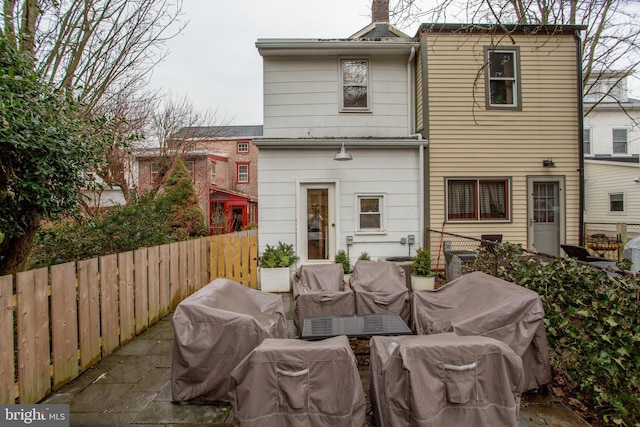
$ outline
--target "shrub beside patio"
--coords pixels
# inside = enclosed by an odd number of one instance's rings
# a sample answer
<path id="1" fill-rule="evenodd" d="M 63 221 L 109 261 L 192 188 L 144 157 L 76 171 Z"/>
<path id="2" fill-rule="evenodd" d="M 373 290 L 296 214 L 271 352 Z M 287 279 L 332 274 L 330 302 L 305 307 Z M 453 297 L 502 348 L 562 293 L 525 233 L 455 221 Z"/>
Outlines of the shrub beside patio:
<path id="1" fill-rule="evenodd" d="M 495 252 L 482 250 L 473 268 L 521 285 L 539 293 L 545 306 L 545 323 L 553 370 L 553 391 L 593 424 L 640 426 L 640 287 L 638 276 L 629 273 L 615 277 L 604 270 L 580 263 L 573 259 L 541 257 L 523 250 L 520 245 L 500 244 Z"/>

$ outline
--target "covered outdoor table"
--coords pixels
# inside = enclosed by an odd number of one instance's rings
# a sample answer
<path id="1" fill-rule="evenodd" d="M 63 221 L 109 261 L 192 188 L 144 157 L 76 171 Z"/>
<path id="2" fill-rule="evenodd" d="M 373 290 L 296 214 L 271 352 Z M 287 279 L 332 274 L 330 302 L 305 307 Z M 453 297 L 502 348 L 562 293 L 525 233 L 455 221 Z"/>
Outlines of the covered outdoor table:
<path id="1" fill-rule="evenodd" d="M 460 336 L 450 333 L 425 336 L 372 337 L 370 344 L 370 394 L 376 427 L 412 426 L 417 427 L 435 427 L 446 426 L 473 427 L 518 426 L 520 399 L 524 384 L 522 361 L 505 343 L 491 338 L 475 336 Z"/>
<path id="2" fill-rule="evenodd" d="M 346 337 L 340 336 L 320 341 L 312 341 L 267 339 L 250 353 L 231 373 L 230 392 L 235 424 L 242 427 L 322 426 L 341 427 L 361 427 L 365 425 L 366 402 L 356 360 Z"/>
<path id="3" fill-rule="evenodd" d="M 230 371 L 252 350 L 267 338 L 288 338 L 288 330 L 283 301 L 281 296 L 250 289 L 231 280 L 218 278 L 181 302 L 176 309 L 172 319 L 174 339 L 171 378 L 172 384 L 172 400 L 178 402 L 210 403 L 215 402 L 229 402 L 228 389 Z"/>
<path id="4" fill-rule="evenodd" d="M 551 381 L 551 370 L 544 324 L 544 309 L 539 295 L 533 291 L 482 272 L 472 272 L 457 279 L 434 291 L 426 291 L 414 292 L 412 298 L 414 327 L 417 334 L 423 335 L 453 332 L 460 336 L 477 335 L 495 338 L 508 344 L 523 361 L 525 377 L 525 391 L 536 389 Z"/>

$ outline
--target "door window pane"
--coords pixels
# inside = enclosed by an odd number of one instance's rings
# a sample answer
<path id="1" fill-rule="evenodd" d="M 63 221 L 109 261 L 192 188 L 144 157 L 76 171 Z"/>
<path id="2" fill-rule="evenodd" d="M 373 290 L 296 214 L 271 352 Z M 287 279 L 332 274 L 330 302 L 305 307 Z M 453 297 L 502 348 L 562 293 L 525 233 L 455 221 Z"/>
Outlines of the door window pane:
<path id="1" fill-rule="evenodd" d="M 537 223 L 555 223 L 555 211 L 554 207 L 555 203 L 554 183 L 536 183 L 534 186 L 534 221 Z"/>
<path id="2" fill-rule="evenodd" d="M 309 260 L 324 260 L 328 259 L 329 249 L 327 244 L 328 228 L 328 201 L 329 193 L 328 189 L 307 189 L 307 252 Z"/>

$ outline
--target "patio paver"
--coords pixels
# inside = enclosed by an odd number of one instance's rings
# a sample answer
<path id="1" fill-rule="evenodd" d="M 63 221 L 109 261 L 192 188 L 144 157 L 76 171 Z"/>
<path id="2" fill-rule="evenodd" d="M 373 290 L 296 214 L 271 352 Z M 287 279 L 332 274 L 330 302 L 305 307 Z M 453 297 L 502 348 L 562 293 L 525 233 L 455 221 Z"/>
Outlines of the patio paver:
<path id="1" fill-rule="evenodd" d="M 43 403 L 70 404 L 70 423 L 72 427 L 88 426 L 179 427 L 214 426 L 233 426 L 232 410 L 229 406 L 206 405 L 182 405 L 172 403 L 170 387 L 171 353 L 173 338 L 170 314 L 74 380 L 43 401 Z M 551 426 L 562 427 L 577 427 L 590 425 L 554 397 L 543 393 L 524 394 L 522 400 L 519 427 Z M 368 366 L 358 366 L 367 398 L 368 397 L 369 375 Z M 282 294 L 289 319 L 293 310 L 290 294 Z M 289 320 L 291 338 L 295 335 L 293 323 Z M 368 424 L 373 426 L 371 415 L 367 416 Z"/>

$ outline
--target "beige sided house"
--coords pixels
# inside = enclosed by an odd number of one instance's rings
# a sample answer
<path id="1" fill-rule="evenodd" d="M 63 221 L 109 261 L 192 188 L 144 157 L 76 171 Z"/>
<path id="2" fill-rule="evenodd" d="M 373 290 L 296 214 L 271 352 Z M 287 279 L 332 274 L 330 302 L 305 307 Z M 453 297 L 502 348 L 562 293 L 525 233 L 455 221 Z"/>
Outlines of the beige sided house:
<path id="1" fill-rule="evenodd" d="M 439 230 L 444 222 L 446 232 L 476 237 L 486 234 L 502 234 L 504 239 L 544 253 L 560 255 L 560 244 L 578 242 L 581 234 L 581 154 L 582 116 L 580 48 L 580 26 L 567 26 L 550 28 L 533 26 L 509 26 L 505 28 L 477 25 L 423 24 L 416 35 L 420 43 L 416 64 L 417 131 L 427 140 L 425 192 L 425 216 L 429 227 Z M 432 251 L 437 249 L 438 242 L 431 242 Z"/>

